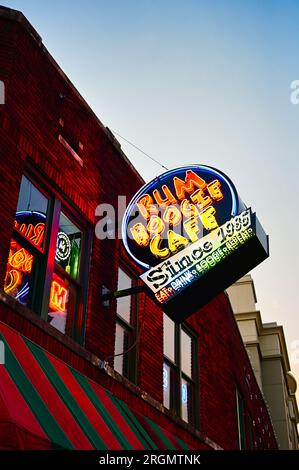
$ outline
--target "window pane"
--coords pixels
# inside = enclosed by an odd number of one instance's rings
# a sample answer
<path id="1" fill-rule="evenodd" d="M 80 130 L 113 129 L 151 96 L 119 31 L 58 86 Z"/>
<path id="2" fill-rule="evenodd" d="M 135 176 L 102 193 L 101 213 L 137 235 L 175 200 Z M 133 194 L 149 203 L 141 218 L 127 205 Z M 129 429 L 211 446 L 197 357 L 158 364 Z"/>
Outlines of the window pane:
<path id="1" fill-rule="evenodd" d="M 63 279 L 54 272 L 51 285 L 49 307 L 48 320 L 50 324 L 63 333 L 67 332 L 66 331 L 66 327 L 67 317 L 69 312 L 70 302 L 70 287 L 69 282 L 65 279 Z"/>
<path id="2" fill-rule="evenodd" d="M 171 361 L 175 363 L 175 325 L 173 321 L 164 313 L 163 314 L 163 326 L 164 332 L 163 336 L 164 346 L 164 355 L 168 357 Z"/>
<path id="3" fill-rule="evenodd" d="M 55 262 L 60 265 L 63 269 L 75 279 L 77 279 L 79 270 L 82 233 L 75 224 L 73 224 L 61 211 L 59 223 L 59 228 L 57 238 L 55 258 Z"/>
<path id="4" fill-rule="evenodd" d="M 17 212 L 22 211 L 36 211 L 46 215 L 47 213 L 48 199 L 23 175 L 21 183 L 19 196 L 17 208 Z"/>
<path id="5" fill-rule="evenodd" d="M 114 369 L 118 372 L 123 375 L 125 375 L 126 369 L 127 369 L 125 361 L 126 361 L 127 355 L 123 355 L 122 353 L 128 349 L 128 333 L 126 329 L 119 324 L 117 322 L 116 326 L 115 349 L 114 355 L 120 354 L 122 355 L 120 355 L 115 357 L 114 360 Z"/>
<path id="6" fill-rule="evenodd" d="M 192 338 L 186 333 L 182 330 L 181 331 L 181 366 L 182 372 L 188 376 L 188 377 L 192 378 Z"/>
<path id="7" fill-rule="evenodd" d="M 191 387 L 189 383 L 184 379 L 182 379 L 181 398 L 182 419 L 187 422 L 190 422 L 191 418 Z"/>
<path id="8" fill-rule="evenodd" d="M 20 302 L 25 305 L 27 305 L 29 297 L 29 292 L 32 281 L 32 269 L 34 261 L 34 256 L 13 239 L 12 238 L 11 242 L 6 274 L 4 288 L 5 292 L 16 298 Z"/>
<path id="9" fill-rule="evenodd" d="M 126 296 L 121 298 L 117 299 L 117 314 L 123 318 L 127 323 L 131 323 L 131 296 Z M 122 290 L 127 289 L 132 287 L 132 279 L 121 269 L 119 269 L 118 274 L 118 284 L 117 288 L 118 290 Z"/>
<path id="10" fill-rule="evenodd" d="M 15 223 L 15 229 L 19 231 L 27 240 L 35 246 L 43 251 L 44 248 L 46 219 L 48 204 L 48 200 L 27 178 L 23 176 L 21 184 L 17 208 Z"/>
<path id="11" fill-rule="evenodd" d="M 170 402 L 171 384 L 171 370 L 169 366 L 165 363 L 164 362 L 163 369 L 163 404 L 166 408 L 170 409 Z"/>

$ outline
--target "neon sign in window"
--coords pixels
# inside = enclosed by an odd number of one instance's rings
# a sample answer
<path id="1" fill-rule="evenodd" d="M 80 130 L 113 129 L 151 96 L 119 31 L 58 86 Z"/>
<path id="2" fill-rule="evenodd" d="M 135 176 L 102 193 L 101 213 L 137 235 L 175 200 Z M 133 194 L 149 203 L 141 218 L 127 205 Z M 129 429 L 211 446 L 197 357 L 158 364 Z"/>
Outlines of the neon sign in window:
<path id="1" fill-rule="evenodd" d="M 8 261 L 4 286 L 4 291 L 17 299 L 23 304 L 27 305 L 29 293 L 29 288 L 31 280 L 31 274 L 34 261 L 34 256 L 28 251 L 13 239 L 11 241 Z"/>
<path id="2" fill-rule="evenodd" d="M 59 276 L 55 273 L 53 273 L 52 281 L 51 285 L 49 305 L 48 320 L 50 324 L 63 333 L 65 333 L 66 328 L 66 324 L 68 312 L 69 294 L 69 283 L 64 279 Z"/>
<path id="3" fill-rule="evenodd" d="M 11 241 L 4 287 L 5 292 L 14 297 L 23 304 L 32 307 L 32 296 L 31 288 L 33 284 L 33 264 L 37 267 L 40 259 L 35 249 L 43 253 L 45 248 L 45 234 L 47 218 L 48 199 L 23 175 L 21 183 L 16 215 L 14 225 L 14 237 Z M 38 269 L 35 269 L 35 275 Z"/>
<path id="4" fill-rule="evenodd" d="M 17 208 L 15 225 L 15 229 L 34 245 L 42 251 L 44 251 L 46 220 L 48 208 L 48 200 L 41 191 L 40 192 L 27 177 L 23 176 L 21 183 Z"/>
<path id="5" fill-rule="evenodd" d="M 19 223 L 16 219 L 15 224 L 15 229 L 20 233 L 29 241 L 35 246 L 40 249 L 43 247 L 44 239 L 45 228 L 45 224 L 41 222 L 35 223 L 37 224 L 27 223 Z M 30 215 L 31 217 L 31 212 Z"/>
<path id="6" fill-rule="evenodd" d="M 79 270 L 80 258 L 81 247 L 82 233 L 78 227 L 67 217 L 61 211 L 59 223 L 59 227 L 56 244 L 55 262 L 65 270 L 72 278 L 77 279 Z"/>

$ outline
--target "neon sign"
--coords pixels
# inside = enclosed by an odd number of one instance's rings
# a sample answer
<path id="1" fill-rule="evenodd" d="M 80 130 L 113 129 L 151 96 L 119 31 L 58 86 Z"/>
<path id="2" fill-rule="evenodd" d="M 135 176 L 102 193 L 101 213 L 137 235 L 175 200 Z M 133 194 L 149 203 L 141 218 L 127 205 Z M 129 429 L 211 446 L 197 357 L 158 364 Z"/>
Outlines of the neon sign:
<path id="1" fill-rule="evenodd" d="M 132 258 L 143 268 L 148 268 L 171 256 L 210 232 L 238 213 L 239 209 L 246 208 L 240 200 L 232 183 L 224 174 L 215 169 L 200 165 L 196 165 L 169 171 L 165 173 L 140 189 L 127 208 L 123 221 L 122 236 L 126 249 Z"/>
<path id="2" fill-rule="evenodd" d="M 29 290 L 28 278 L 32 270 L 34 258 L 31 254 L 14 240 L 11 240 L 10 249 L 7 266 L 6 276 L 5 280 L 4 287 L 5 292 L 12 295 L 21 301 L 25 298 Z"/>
<path id="3" fill-rule="evenodd" d="M 224 259 L 240 246 L 250 239 L 254 234 L 251 224 L 251 213 L 249 208 L 237 216 L 236 216 L 219 228 L 183 250 L 168 261 L 161 263 L 140 276 L 142 280 L 146 283 L 155 294 L 158 301 L 162 304 L 179 293 L 186 286 L 190 284 L 206 273 L 208 270 Z"/>
<path id="4" fill-rule="evenodd" d="M 11 269 L 7 271 L 6 276 L 5 285 L 4 289 L 6 293 L 10 293 L 21 284 L 22 278 L 22 276 L 20 272 L 14 269 Z"/>
<path id="5" fill-rule="evenodd" d="M 11 267 L 16 269 L 22 272 L 26 272 L 30 273 L 32 269 L 33 257 L 29 252 L 22 247 L 18 249 L 18 250 L 14 252 L 10 250 L 8 263 Z M 11 243 L 11 248 L 15 246 L 16 244 L 13 240 Z"/>
<path id="6" fill-rule="evenodd" d="M 66 305 L 68 298 L 68 289 L 66 288 L 60 283 L 54 280 L 53 279 L 51 286 L 50 297 L 49 308 L 55 311 L 65 312 L 66 310 Z"/>
<path id="7" fill-rule="evenodd" d="M 70 240 L 68 236 L 65 232 L 60 231 L 57 236 L 57 240 L 55 258 L 56 261 L 63 261 L 67 260 L 70 256 L 71 252 L 71 244 Z"/>
<path id="8" fill-rule="evenodd" d="M 45 223 L 44 221 L 46 217 L 45 215 L 39 212 L 35 211 L 20 211 L 16 213 L 15 228 L 19 233 L 27 239 L 30 243 L 36 247 L 41 250 L 43 249 L 45 230 Z"/>
<path id="9" fill-rule="evenodd" d="M 241 201 L 233 184 L 228 177 L 216 169 L 201 165 L 194 165 L 169 171 L 142 187 L 134 197 L 128 206 L 123 219 L 122 230 L 123 243 L 128 253 L 136 263 L 146 270 L 140 277 L 149 289 L 155 300 L 174 321 L 181 321 L 245 274 L 251 269 L 268 257 L 268 238 L 261 227 L 255 214 Z"/>
<path id="10" fill-rule="evenodd" d="M 11 242 L 4 287 L 5 292 L 10 294 L 23 303 L 27 303 L 29 291 L 29 282 L 34 260 L 34 256 L 27 250 L 13 239 L 12 238 Z M 14 228 L 19 233 L 35 247 L 42 251 L 44 246 L 45 224 L 46 215 L 36 211 L 17 211 Z"/>

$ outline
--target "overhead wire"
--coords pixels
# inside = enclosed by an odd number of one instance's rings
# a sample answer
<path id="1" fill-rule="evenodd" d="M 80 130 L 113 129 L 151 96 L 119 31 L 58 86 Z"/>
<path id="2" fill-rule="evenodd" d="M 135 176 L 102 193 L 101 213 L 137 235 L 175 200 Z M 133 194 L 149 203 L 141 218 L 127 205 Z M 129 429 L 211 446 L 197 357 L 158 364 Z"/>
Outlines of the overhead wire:
<path id="1" fill-rule="evenodd" d="M 168 168 L 156 159 L 143 150 L 138 146 L 129 140 L 124 137 L 116 131 L 110 128 L 107 128 L 111 133 L 116 135 L 130 145 L 140 152 L 152 161 L 166 170 L 170 170 Z M 62 100 L 60 101 L 66 100 L 70 102 L 77 107 L 84 110 L 86 112 L 91 115 L 94 113 L 91 109 L 86 109 L 82 108 L 70 98 L 62 93 L 60 93 L 58 97 Z"/>
<path id="2" fill-rule="evenodd" d="M 143 154 L 151 160 L 163 168 L 163 169 L 168 170 L 168 168 L 160 162 L 154 158 L 144 151 L 139 147 L 127 139 L 125 138 L 117 132 L 115 130 L 111 129 L 111 132 L 119 137 L 132 146 L 137 150 Z"/>

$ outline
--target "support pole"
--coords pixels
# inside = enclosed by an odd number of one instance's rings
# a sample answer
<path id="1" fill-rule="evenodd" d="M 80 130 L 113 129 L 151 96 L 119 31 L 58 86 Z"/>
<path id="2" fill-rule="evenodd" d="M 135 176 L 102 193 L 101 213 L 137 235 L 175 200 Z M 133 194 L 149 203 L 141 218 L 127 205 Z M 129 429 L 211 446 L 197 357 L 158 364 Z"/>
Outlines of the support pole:
<path id="1" fill-rule="evenodd" d="M 113 299 L 140 294 L 140 293 L 144 293 L 146 291 L 146 287 L 143 285 L 139 285 L 141 286 L 135 286 L 131 288 L 121 290 L 117 291 L 111 291 L 104 286 L 102 286 L 102 299 L 103 305 L 107 308 L 111 307 L 110 306 L 110 301 Z"/>

